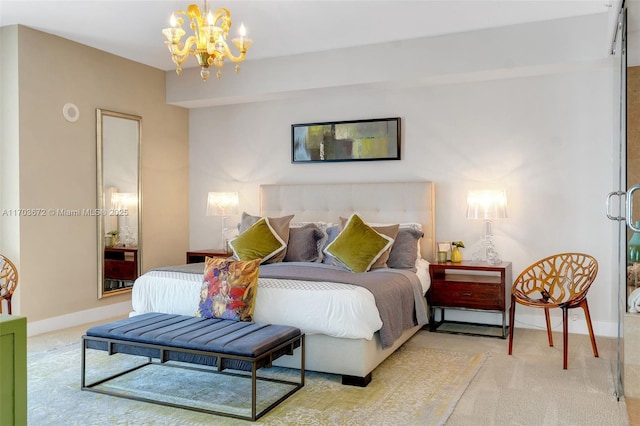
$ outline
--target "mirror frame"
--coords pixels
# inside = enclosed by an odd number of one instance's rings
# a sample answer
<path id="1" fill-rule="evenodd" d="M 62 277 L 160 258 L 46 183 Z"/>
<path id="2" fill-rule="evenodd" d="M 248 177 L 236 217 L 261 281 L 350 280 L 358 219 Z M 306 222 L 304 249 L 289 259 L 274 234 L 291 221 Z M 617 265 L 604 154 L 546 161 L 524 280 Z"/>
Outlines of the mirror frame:
<path id="1" fill-rule="evenodd" d="M 141 167 L 142 117 L 135 115 L 123 113 L 97 108 L 96 110 L 97 174 L 97 194 L 96 203 L 97 211 L 101 213 L 96 215 L 97 221 L 97 234 L 98 274 L 97 278 L 98 282 L 98 300 L 102 298 L 131 292 L 132 287 L 126 287 L 108 292 L 104 290 L 104 264 L 105 260 L 104 217 L 107 213 L 104 209 L 104 172 L 103 155 L 104 141 L 103 139 L 104 117 L 120 118 L 137 122 L 137 194 L 138 198 L 137 215 L 137 231 L 138 236 L 137 241 L 137 263 L 136 276 L 140 276 L 142 246 L 141 242 L 142 226 L 142 188 Z"/>

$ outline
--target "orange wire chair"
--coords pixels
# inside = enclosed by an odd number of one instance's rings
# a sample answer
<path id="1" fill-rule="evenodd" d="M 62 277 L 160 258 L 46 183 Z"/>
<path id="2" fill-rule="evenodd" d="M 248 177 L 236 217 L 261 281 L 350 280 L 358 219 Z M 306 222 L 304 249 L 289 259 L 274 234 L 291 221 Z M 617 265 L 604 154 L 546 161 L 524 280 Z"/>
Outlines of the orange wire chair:
<path id="1" fill-rule="evenodd" d="M 586 298 L 588 290 L 595 279 L 598 271 L 598 264 L 595 258 L 589 255 L 581 253 L 561 253 L 544 258 L 533 264 L 523 271 L 515 280 L 511 292 L 511 303 L 509 337 L 509 356 L 512 352 L 515 311 L 516 303 L 544 309 L 548 336 L 549 346 L 553 347 L 553 342 L 549 312 L 549 308 L 562 308 L 563 324 L 563 368 L 567 370 L 568 334 L 568 309 L 583 308 L 595 358 L 599 356 L 591 322 L 588 305 Z"/>
<path id="2" fill-rule="evenodd" d="M 17 269 L 13 263 L 3 255 L 0 255 L 0 315 L 2 312 L 2 301 L 3 299 L 7 300 L 8 314 L 12 314 L 11 298 L 18 284 L 18 274 Z"/>

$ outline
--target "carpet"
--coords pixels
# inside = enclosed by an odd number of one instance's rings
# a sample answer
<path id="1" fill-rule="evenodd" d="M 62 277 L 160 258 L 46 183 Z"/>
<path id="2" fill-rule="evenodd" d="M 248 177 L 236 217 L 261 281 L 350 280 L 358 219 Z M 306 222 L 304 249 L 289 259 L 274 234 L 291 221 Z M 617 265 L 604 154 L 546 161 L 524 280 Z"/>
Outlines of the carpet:
<path id="1" fill-rule="evenodd" d="M 403 346 L 377 368 L 373 373 L 373 380 L 365 389 L 341 385 L 339 376 L 312 372 L 307 373 L 304 387 L 255 423 L 259 425 L 395 425 L 439 425 L 444 424 L 467 387 L 486 360 L 486 354 L 472 354 Z M 50 350 L 28 354 L 28 425 L 234 425 L 251 423 L 235 419 L 104 395 L 80 390 L 80 369 L 81 357 L 80 342 Z M 250 389 L 249 380 L 236 387 L 230 382 L 221 384 L 215 380 L 243 380 L 205 373 L 186 373 L 179 369 L 151 366 L 109 383 L 108 386 L 148 393 L 150 383 L 155 392 L 164 393 L 169 398 L 200 399 L 204 405 L 214 400 L 229 406 L 231 411 L 247 406 L 245 389 Z M 89 350 L 88 355 L 88 381 L 139 363 L 140 358 L 117 354 L 110 357 L 104 352 Z M 264 370 L 266 374 L 282 377 L 293 377 L 298 373 L 294 370 L 274 367 Z M 258 389 L 258 396 L 265 395 L 269 398 L 270 384 Z"/>

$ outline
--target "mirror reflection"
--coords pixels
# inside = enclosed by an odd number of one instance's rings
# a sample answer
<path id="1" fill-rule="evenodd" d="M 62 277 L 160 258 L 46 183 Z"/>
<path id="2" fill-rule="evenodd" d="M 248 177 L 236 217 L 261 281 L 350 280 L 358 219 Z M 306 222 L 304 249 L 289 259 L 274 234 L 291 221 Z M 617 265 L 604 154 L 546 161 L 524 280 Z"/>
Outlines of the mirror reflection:
<path id="1" fill-rule="evenodd" d="M 623 67 L 626 62 L 626 74 L 623 78 L 623 82 L 626 86 L 626 109 L 623 113 L 626 120 L 626 130 L 625 134 L 627 146 L 626 156 L 627 190 L 640 183 L 640 57 L 638 47 L 640 43 L 640 2 L 629 2 L 627 9 L 627 26 L 623 29 L 627 31 L 625 56 Z M 640 286 L 640 234 L 627 229 L 627 294 L 626 300 L 630 301 L 631 294 Z M 640 226 L 640 204 L 638 197 L 634 194 L 633 204 L 632 219 L 636 227 Z M 621 102 L 624 102 L 624 95 Z"/>
<path id="2" fill-rule="evenodd" d="M 98 220 L 98 247 L 99 259 L 98 294 L 99 298 L 131 291 L 132 286 L 140 271 L 140 166 L 139 161 L 141 117 L 133 115 L 97 109 L 97 144 L 98 174 L 97 178 L 98 208 L 102 212 Z"/>

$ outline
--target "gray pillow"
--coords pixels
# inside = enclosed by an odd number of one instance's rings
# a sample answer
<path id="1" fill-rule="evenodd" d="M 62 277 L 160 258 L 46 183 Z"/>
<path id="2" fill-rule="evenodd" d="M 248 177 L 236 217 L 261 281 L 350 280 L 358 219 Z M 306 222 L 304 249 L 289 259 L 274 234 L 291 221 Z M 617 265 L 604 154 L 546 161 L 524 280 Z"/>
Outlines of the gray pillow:
<path id="1" fill-rule="evenodd" d="M 389 268 L 402 269 L 408 269 L 416 271 L 415 265 L 418 254 L 418 241 L 424 236 L 423 232 L 412 228 L 400 228 L 391 250 L 387 264 Z"/>
<path id="2" fill-rule="evenodd" d="M 320 257 L 318 250 L 318 242 L 322 239 L 324 235 L 320 228 L 314 224 L 308 224 L 298 228 L 290 228 L 289 233 L 289 241 L 284 259 L 285 262 L 316 262 Z"/>
<path id="3" fill-rule="evenodd" d="M 291 215 L 278 218 L 269 218 L 269 223 L 275 231 L 286 244 L 288 244 L 289 236 L 289 225 L 294 216 L 295 215 Z M 243 211 L 239 227 L 239 231 L 241 235 L 244 232 L 259 220 L 262 217 L 250 215 Z M 286 247 L 285 249 L 264 263 L 273 263 L 282 262 L 286 254 Z"/>
<path id="4" fill-rule="evenodd" d="M 334 225 L 326 228 L 327 238 L 325 242 L 324 247 L 322 247 L 322 252 L 324 253 L 324 257 L 322 263 L 333 265 L 340 264 L 334 257 L 329 254 L 325 253 L 324 250 L 337 236 L 340 232 L 341 229 L 339 225 Z"/>

